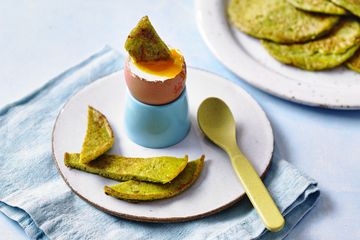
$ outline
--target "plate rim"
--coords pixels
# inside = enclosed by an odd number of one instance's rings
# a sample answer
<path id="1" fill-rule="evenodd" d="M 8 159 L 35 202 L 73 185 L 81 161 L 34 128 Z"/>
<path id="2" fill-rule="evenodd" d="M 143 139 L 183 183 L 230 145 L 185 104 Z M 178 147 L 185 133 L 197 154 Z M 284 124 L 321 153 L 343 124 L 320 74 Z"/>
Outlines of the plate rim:
<path id="1" fill-rule="evenodd" d="M 298 89 L 304 85 L 310 86 L 309 85 L 296 79 L 296 82 L 292 82 L 290 78 L 274 71 L 270 71 L 267 67 L 263 66 L 249 56 L 247 56 L 249 61 L 256 63 L 251 66 L 258 68 L 255 70 L 267 73 L 266 76 L 273 75 L 273 79 L 275 78 L 285 80 L 287 92 L 279 87 L 276 88 L 270 87 L 256 79 L 258 77 L 248 72 L 232 66 L 230 60 L 223 54 L 221 54 L 221 48 L 218 49 L 218 44 L 214 43 L 211 37 L 211 33 L 203 27 L 205 23 L 204 19 L 208 17 L 205 15 L 211 15 L 212 20 L 217 13 L 210 12 L 210 7 L 205 6 L 219 6 L 223 12 L 221 15 L 226 15 L 226 10 L 225 6 L 230 0 L 195 0 L 196 19 L 197 25 L 203 39 L 213 54 L 226 68 L 239 77 L 241 80 L 262 91 L 288 101 L 309 106 L 331 109 L 344 110 L 360 110 L 360 99 L 356 98 L 356 102 L 349 100 L 349 103 L 336 100 L 331 100 L 331 96 L 335 91 L 327 92 L 327 89 L 321 89 L 320 97 L 327 96 L 327 99 L 320 99 L 319 97 L 308 95 L 306 96 L 301 92 L 305 89 Z M 233 42 L 230 45 L 236 45 L 237 41 L 234 35 L 231 31 L 231 27 L 227 19 L 225 18 L 220 21 L 225 21 L 227 28 L 219 32 L 215 32 L 219 35 L 223 34 L 230 35 L 227 43 Z M 355 91 L 350 97 L 357 97 Z M 341 97 L 343 98 L 348 93 L 343 93 Z M 313 90 L 314 88 L 309 89 Z"/>
<path id="2" fill-rule="evenodd" d="M 51 139 L 52 158 L 58 171 L 68 187 L 78 196 L 85 201 L 91 205 L 104 212 L 113 216 L 120 217 L 129 220 L 140 222 L 165 223 L 185 222 L 203 218 L 214 214 L 222 211 L 232 206 L 247 196 L 245 192 L 237 198 L 219 207 L 203 213 L 184 217 L 169 217 L 162 218 L 133 215 L 124 213 L 120 213 L 101 206 L 95 203 L 84 196 L 74 189 L 68 181 L 66 177 L 62 172 L 58 163 L 57 159 L 55 155 L 54 142 L 54 136 L 55 130 L 57 126 L 58 120 L 62 113 L 70 102 L 79 94 L 80 94 L 93 84 L 106 79 L 123 71 L 123 68 L 108 75 L 102 77 L 88 84 L 80 89 L 71 96 L 63 105 L 60 109 L 57 115 L 53 125 Z M 214 75 L 227 81 L 229 84 L 241 89 L 258 107 L 260 111 L 264 114 L 266 122 L 270 127 L 270 131 L 272 138 L 272 147 L 269 158 L 267 165 L 264 171 L 259 177 L 263 180 L 267 174 L 272 164 L 275 147 L 275 141 L 273 129 L 270 121 L 266 113 L 257 101 L 245 90 L 240 86 L 228 80 L 224 77 L 216 73 L 196 67 L 192 67 L 188 66 L 188 68 L 198 71 L 203 72 Z"/>

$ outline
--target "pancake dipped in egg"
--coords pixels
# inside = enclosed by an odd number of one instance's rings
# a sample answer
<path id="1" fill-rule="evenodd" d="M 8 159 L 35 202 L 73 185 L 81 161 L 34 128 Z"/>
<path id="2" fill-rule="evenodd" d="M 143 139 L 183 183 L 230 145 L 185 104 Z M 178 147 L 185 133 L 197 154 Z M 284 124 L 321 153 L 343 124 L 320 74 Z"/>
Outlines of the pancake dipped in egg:
<path id="1" fill-rule="evenodd" d="M 164 43 L 155 30 L 147 16 L 144 16 L 139 22 L 129 35 L 125 43 L 125 48 L 128 52 L 130 56 L 126 59 L 124 72 L 126 83 L 131 94 L 139 101 L 146 104 L 155 105 L 161 105 L 169 103 L 177 99 L 181 94 L 185 88 L 186 72 L 186 66 L 184 58 L 179 50 L 170 48 Z"/>

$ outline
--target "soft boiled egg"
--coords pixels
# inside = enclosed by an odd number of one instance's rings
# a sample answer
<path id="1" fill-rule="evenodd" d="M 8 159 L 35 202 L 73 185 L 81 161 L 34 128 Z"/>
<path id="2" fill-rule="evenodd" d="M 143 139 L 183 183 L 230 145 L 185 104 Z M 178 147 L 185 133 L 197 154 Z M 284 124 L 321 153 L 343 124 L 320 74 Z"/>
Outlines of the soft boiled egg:
<path id="1" fill-rule="evenodd" d="M 178 49 L 171 49 L 172 59 L 168 60 L 140 62 L 136 62 L 130 56 L 126 61 L 124 70 L 126 83 L 131 94 L 138 100 L 146 104 L 155 105 L 161 105 L 169 103 L 177 99 L 181 94 L 185 87 L 186 73 L 186 66 L 184 58 Z"/>

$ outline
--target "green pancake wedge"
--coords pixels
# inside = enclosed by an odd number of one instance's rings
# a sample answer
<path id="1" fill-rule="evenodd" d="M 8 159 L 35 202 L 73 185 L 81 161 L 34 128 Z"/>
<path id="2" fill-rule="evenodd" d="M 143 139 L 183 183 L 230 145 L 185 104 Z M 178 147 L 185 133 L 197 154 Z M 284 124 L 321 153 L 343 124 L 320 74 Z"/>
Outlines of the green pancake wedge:
<path id="1" fill-rule="evenodd" d="M 262 43 L 271 55 L 279 61 L 286 64 L 293 65 L 300 68 L 308 70 L 320 70 L 333 68 L 345 62 L 356 52 L 360 45 L 360 23 L 352 20 L 344 20 L 337 26 L 331 34 L 323 38 L 310 42 L 302 44 L 295 44 L 285 45 L 263 40 Z"/>
<path id="2" fill-rule="evenodd" d="M 297 9 L 285 0 L 230 0 L 230 2 L 227 9 L 230 22 L 242 31 L 254 37 L 269 40 L 280 43 L 291 43 L 304 42 L 315 39 L 329 32 L 336 24 L 339 20 L 338 16 L 315 14 L 302 11 Z"/>
<path id="3" fill-rule="evenodd" d="M 90 106 L 88 108 L 88 120 L 86 133 L 81 152 L 80 157 L 80 161 L 83 163 L 87 163 L 95 159 L 104 153 L 111 148 L 114 142 L 114 135 L 110 125 L 106 118 L 102 113 Z"/>
<path id="4" fill-rule="evenodd" d="M 340 7 L 333 3 L 328 0 L 286 0 L 295 7 L 302 10 L 307 11 L 320 13 L 329 14 L 339 15 L 343 15 L 347 14 L 347 11 L 343 8 Z"/>
<path id="5" fill-rule="evenodd" d="M 105 177 L 120 181 L 134 180 L 156 182 L 164 184 L 169 182 L 172 180 L 182 172 L 186 166 L 188 161 L 188 157 L 180 158 L 171 157 L 163 156 L 165 157 L 142 158 L 130 158 L 114 155 L 103 155 L 98 158 L 97 159 L 86 164 L 81 163 L 79 154 L 75 153 L 65 153 L 64 162 L 66 166 Z"/>
<path id="6" fill-rule="evenodd" d="M 149 20 L 148 16 L 144 16 L 138 23 L 136 27 L 129 34 L 125 43 L 125 48 L 128 52 L 131 57 L 137 62 L 155 61 L 162 60 L 167 60 L 171 59 L 171 54 L 170 50 L 167 46 L 162 40 L 157 33 Z"/>
<path id="7" fill-rule="evenodd" d="M 360 17 L 360 0 L 331 0 L 331 1 L 339 6 L 340 6 L 357 16 Z"/>
<path id="8" fill-rule="evenodd" d="M 360 73 L 360 50 L 358 50 L 351 58 L 346 64 L 347 67 L 352 70 Z"/>
<path id="9" fill-rule="evenodd" d="M 130 201 L 149 201 L 153 200 L 169 198 L 179 194 L 189 188 L 198 178 L 202 170 L 204 163 L 204 156 L 200 156 L 202 157 L 194 161 L 189 162 L 184 170 L 174 180 L 169 183 L 165 184 L 160 184 L 137 181 L 132 181 L 134 180 L 124 182 L 111 186 L 105 186 L 104 190 L 106 194 L 119 199 Z"/>

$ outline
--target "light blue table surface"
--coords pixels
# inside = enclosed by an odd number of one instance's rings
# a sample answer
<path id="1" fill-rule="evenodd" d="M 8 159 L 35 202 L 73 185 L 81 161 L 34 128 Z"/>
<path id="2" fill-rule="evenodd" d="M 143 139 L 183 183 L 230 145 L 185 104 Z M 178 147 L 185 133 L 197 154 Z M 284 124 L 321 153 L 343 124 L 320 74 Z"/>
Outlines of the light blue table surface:
<path id="1" fill-rule="evenodd" d="M 276 142 L 281 150 L 283 157 L 300 169 L 317 180 L 322 192 L 318 204 L 287 238 L 303 240 L 312 239 L 360 239 L 360 111 L 337 111 L 308 107 L 284 101 L 253 88 L 226 69 L 210 52 L 199 34 L 195 18 L 194 2 L 190 0 L 145 0 L 117 1 L 113 0 L 99 1 L 92 0 L 88 1 L 19 1 L 1 0 L 0 5 L 0 107 L 18 99 L 41 86 L 48 80 L 102 48 L 106 43 L 124 53 L 123 44 L 129 31 L 142 15 L 149 15 L 159 33 L 167 43 L 182 50 L 186 58 L 188 66 L 193 66 L 217 73 L 236 83 L 251 94 L 265 110 L 273 126 Z M 0 239 L 28 239 L 19 226 L 0 213 Z"/>

